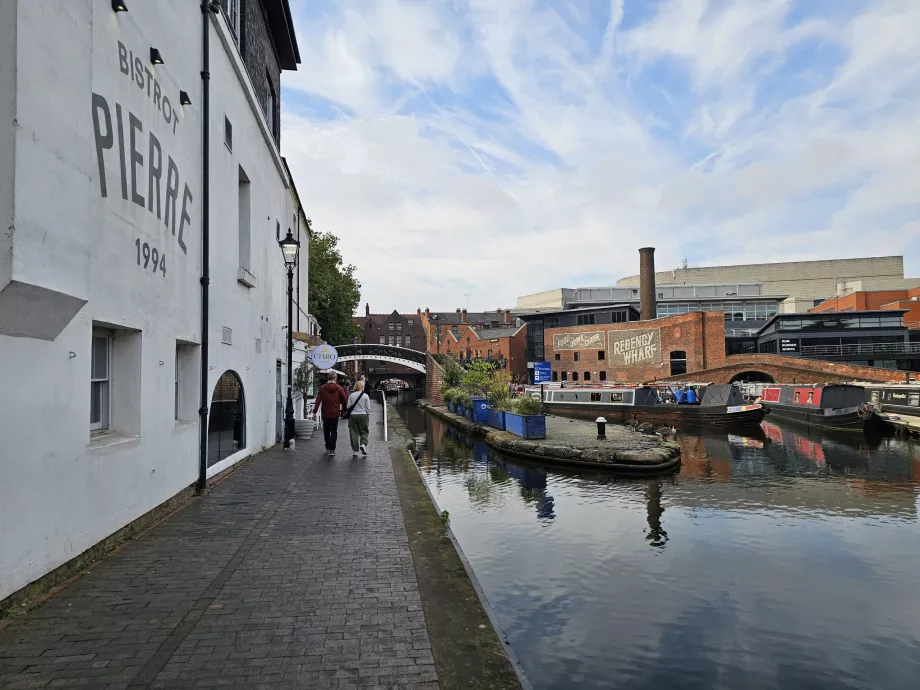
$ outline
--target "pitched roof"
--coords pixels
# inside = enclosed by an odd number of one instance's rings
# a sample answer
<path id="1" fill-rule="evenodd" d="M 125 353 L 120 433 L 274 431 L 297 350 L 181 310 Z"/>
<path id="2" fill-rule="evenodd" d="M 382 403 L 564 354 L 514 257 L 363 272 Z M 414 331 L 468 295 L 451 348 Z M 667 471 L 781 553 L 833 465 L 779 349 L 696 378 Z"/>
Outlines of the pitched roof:
<path id="1" fill-rule="evenodd" d="M 504 312 L 500 311 L 494 311 L 492 312 L 468 312 L 466 315 L 466 324 L 478 324 L 495 322 L 504 323 Z M 429 319 L 434 316 L 438 317 L 437 321 L 443 324 L 454 325 L 459 325 L 463 324 L 463 316 L 461 312 L 453 311 L 455 312 L 431 312 Z"/>
<path id="2" fill-rule="evenodd" d="M 491 329 L 483 329 L 479 331 L 476 331 L 480 339 L 487 340 L 509 337 L 513 337 L 523 326 L 521 327 L 515 327 Z"/>

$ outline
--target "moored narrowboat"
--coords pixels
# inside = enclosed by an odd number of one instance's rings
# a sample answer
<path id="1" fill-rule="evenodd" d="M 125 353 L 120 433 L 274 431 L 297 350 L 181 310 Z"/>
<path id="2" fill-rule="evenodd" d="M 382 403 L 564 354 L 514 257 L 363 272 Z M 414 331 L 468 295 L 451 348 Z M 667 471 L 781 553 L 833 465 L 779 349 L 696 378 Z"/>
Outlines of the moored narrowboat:
<path id="1" fill-rule="evenodd" d="M 622 423 L 629 421 L 685 427 L 727 427 L 758 426 L 768 411 L 760 404 L 746 404 L 738 387 L 734 385 L 717 384 L 705 386 L 698 404 L 679 404 L 665 401 L 661 391 L 653 386 L 617 387 L 568 387 L 546 390 L 543 395 L 544 407 L 548 413 L 593 420 L 600 414 L 609 422 Z"/>
<path id="2" fill-rule="evenodd" d="M 863 386 L 848 384 L 825 384 L 797 385 L 765 385 L 761 392 L 761 403 L 770 409 L 771 419 L 785 420 L 817 428 L 847 431 L 864 431 L 867 427 L 879 423 L 868 403 L 867 392 Z"/>
<path id="3" fill-rule="evenodd" d="M 920 386 L 914 385 L 879 385 L 868 387 L 868 401 L 877 407 L 881 412 L 905 415 L 920 416 Z"/>

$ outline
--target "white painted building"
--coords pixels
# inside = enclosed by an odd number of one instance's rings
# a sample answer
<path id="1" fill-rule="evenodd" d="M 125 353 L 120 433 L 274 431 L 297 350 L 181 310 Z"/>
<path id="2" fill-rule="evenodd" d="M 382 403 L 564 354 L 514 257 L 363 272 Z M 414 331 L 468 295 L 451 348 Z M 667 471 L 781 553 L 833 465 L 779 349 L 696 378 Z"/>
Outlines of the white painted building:
<path id="1" fill-rule="evenodd" d="M 0 305 L 0 600 L 63 564 L 195 483 L 199 468 L 199 411 L 202 346 L 203 203 L 203 28 L 209 39 L 210 281 L 207 384 L 209 415 L 207 472 L 210 476 L 277 441 L 279 382 L 286 379 L 287 277 L 278 241 L 290 227 L 302 240 L 299 301 L 306 311 L 307 238 L 298 224 L 303 215 L 279 150 L 280 69 L 295 69 L 299 58 L 286 0 L 228 0 L 202 11 L 197 0 L 124 0 L 125 12 L 112 0 L 1 0 L 0 11 Z"/>

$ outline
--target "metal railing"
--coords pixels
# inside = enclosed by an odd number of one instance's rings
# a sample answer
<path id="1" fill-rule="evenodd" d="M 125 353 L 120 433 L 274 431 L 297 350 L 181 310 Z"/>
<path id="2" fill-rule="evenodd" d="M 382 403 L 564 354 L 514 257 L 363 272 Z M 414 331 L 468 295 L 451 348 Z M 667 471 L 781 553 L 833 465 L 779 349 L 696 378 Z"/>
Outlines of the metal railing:
<path id="1" fill-rule="evenodd" d="M 384 443 L 388 441 L 387 409 L 387 404 L 385 391 L 382 389 L 380 389 L 381 397 L 381 402 L 383 410 L 382 415 L 383 433 L 383 437 Z"/>
<path id="2" fill-rule="evenodd" d="M 873 343 L 837 345 L 802 346 L 799 353 L 805 357 L 872 355 L 882 355 L 886 354 L 899 355 L 920 353 L 920 342 L 901 342 L 897 343 Z"/>

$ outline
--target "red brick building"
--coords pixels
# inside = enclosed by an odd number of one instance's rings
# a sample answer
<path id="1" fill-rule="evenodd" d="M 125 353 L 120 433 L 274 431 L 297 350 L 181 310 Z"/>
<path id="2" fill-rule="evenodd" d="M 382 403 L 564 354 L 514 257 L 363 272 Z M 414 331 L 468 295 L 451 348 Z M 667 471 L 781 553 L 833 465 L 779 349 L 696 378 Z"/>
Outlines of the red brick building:
<path id="1" fill-rule="evenodd" d="M 357 338 L 357 342 L 369 344 L 388 344 L 424 352 L 426 348 L 426 334 L 420 316 L 416 314 L 400 314 L 396 311 L 386 314 L 372 314 L 368 303 L 366 304 L 365 315 L 352 317 L 354 323 L 361 329 L 361 335 Z M 359 373 L 364 373 L 372 385 L 381 380 L 391 377 L 397 377 L 409 380 L 415 380 L 408 377 L 418 377 L 419 371 L 394 363 L 370 360 L 348 363 L 348 372 L 353 376 Z"/>
<path id="2" fill-rule="evenodd" d="M 826 300 L 809 311 L 814 313 L 833 312 L 843 312 L 881 310 L 908 310 L 904 317 L 904 324 L 910 328 L 920 328 L 920 287 L 903 290 L 862 291 Z"/>
<path id="3" fill-rule="evenodd" d="M 553 381 L 597 383 L 602 381 L 631 383 L 649 381 L 720 366 L 725 359 L 724 312 L 693 312 L 644 321 L 549 328 L 544 331 L 545 360 L 551 363 Z"/>
<path id="4" fill-rule="evenodd" d="M 454 312 L 432 312 L 428 309 L 418 312 L 426 332 L 426 341 L 429 354 L 444 353 L 454 355 L 460 360 L 480 359 L 495 362 L 514 376 L 525 379 L 527 372 L 525 353 L 526 343 L 526 326 L 517 324 L 510 310 L 501 309 L 491 312 L 469 312 L 464 309 L 458 309 Z"/>

